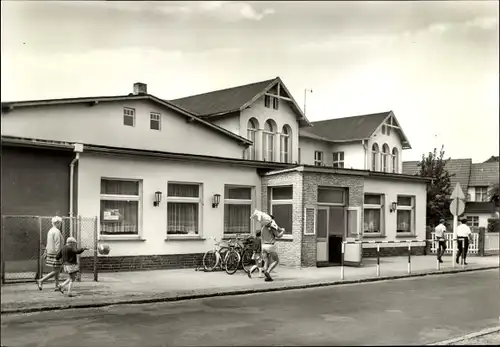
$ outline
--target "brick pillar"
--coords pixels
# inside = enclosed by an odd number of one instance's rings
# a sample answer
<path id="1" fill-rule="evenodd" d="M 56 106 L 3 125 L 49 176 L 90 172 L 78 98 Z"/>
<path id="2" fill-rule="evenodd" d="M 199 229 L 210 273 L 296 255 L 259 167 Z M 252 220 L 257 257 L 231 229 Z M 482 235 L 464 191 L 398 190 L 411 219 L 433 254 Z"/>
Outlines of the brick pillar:
<path id="1" fill-rule="evenodd" d="M 479 256 L 484 256 L 485 254 L 485 229 L 484 227 L 480 227 L 479 230 L 478 234 L 479 234 L 478 240 Z"/>

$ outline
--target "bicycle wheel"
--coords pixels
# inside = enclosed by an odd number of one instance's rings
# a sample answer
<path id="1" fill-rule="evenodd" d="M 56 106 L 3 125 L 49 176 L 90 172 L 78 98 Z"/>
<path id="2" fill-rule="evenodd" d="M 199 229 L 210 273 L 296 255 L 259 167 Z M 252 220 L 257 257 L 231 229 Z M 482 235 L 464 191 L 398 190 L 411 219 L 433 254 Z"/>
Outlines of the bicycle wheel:
<path id="1" fill-rule="evenodd" d="M 204 270 L 210 272 L 214 270 L 217 267 L 219 260 L 217 252 L 213 250 L 209 250 L 204 254 L 203 259 L 203 264 Z"/>
<path id="2" fill-rule="evenodd" d="M 245 248 L 247 249 L 244 249 L 242 254 L 241 261 L 242 267 L 245 272 L 248 273 L 253 265 L 254 265 L 254 261 L 252 259 L 253 251 L 249 248 Z"/>
<path id="3" fill-rule="evenodd" d="M 238 270 L 238 267 L 241 259 L 239 253 L 234 250 L 232 250 L 227 253 L 225 260 L 225 270 L 227 274 L 232 275 Z"/>

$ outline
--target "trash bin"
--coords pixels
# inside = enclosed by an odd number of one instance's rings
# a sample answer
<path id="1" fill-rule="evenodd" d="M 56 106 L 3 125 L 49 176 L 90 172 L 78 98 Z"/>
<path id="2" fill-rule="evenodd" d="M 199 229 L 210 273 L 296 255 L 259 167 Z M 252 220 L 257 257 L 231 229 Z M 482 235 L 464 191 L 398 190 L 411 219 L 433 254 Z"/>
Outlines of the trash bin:
<path id="1" fill-rule="evenodd" d="M 352 238 L 346 238 L 346 241 L 349 242 L 360 241 L 356 243 L 345 243 L 344 258 L 344 265 L 349 266 L 361 266 L 362 264 L 362 244 L 360 239 Z"/>

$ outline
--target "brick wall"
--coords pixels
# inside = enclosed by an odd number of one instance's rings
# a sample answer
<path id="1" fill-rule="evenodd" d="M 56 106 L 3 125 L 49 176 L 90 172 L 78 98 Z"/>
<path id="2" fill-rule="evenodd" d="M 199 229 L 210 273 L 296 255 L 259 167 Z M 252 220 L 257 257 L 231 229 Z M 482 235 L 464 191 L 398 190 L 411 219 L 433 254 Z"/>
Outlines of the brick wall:
<path id="1" fill-rule="evenodd" d="M 190 268 L 195 268 L 202 263 L 203 253 L 192 253 L 190 254 L 162 255 L 128 256 L 114 257 L 98 257 L 98 263 L 97 267 L 99 272 L 109 272 L 127 271 L 150 270 L 171 269 Z M 80 260 L 80 264 L 82 271 L 89 272 L 93 271 L 94 258 L 90 257 L 82 257 Z"/>
<path id="2" fill-rule="evenodd" d="M 289 267 L 301 267 L 301 253 L 302 231 L 303 216 L 302 205 L 303 192 L 302 189 L 302 173 L 294 171 L 271 176 L 264 176 L 262 179 L 262 209 L 265 213 L 269 211 L 268 191 L 269 187 L 280 186 L 293 186 L 293 208 L 292 239 L 286 239 L 280 240 L 276 243 L 281 265 Z"/>
<path id="3" fill-rule="evenodd" d="M 304 173 L 304 206 L 308 207 L 317 205 L 317 195 L 319 186 L 347 188 L 348 194 L 348 206 L 355 207 L 362 207 L 364 190 L 363 177 L 357 176 L 351 176 L 331 174 L 321 173 Z M 316 254 L 316 235 L 303 235 L 302 250 L 302 258 L 301 265 L 305 267 L 316 266 L 317 257 Z M 361 226 L 363 222 L 363 215 L 361 215 Z"/>

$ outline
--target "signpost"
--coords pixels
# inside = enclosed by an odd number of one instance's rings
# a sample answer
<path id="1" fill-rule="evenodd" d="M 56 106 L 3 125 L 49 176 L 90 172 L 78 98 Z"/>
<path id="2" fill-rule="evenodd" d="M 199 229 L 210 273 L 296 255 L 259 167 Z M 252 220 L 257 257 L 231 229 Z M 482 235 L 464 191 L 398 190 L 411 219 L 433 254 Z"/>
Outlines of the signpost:
<path id="1" fill-rule="evenodd" d="M 458 222 L 458 216 L 464 213 L 465 207 L 465 196 L 458 181 L 452 193 L 450 198 L 452 199 L 450 206 L 450 211 L 453 215 L 453 256 L 452 263 L 454 268 L 456 263 L 455 261 L 457 250 L 457 234 L 456 230 Z"/>

